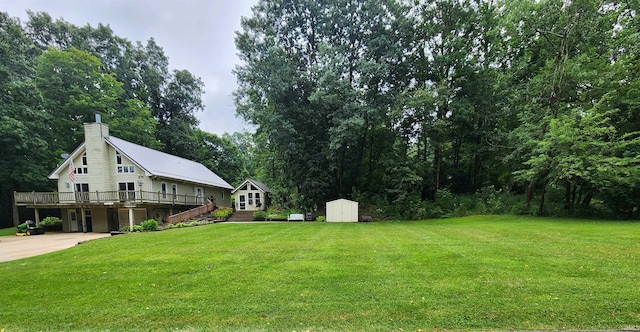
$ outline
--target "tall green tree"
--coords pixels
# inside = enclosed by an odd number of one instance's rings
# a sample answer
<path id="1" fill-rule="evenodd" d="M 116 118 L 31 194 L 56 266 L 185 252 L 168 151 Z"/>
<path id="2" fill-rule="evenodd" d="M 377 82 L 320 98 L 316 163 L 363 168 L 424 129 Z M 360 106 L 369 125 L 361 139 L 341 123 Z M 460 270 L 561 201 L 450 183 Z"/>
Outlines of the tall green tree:
<path id="1" fill-rule="evenodd" d="M 524 89 L 518 91 L 521 124 L 514 136 L 521 143 L 519 151 L 523 157 L 523 168 L 515 173 L 527 181 L 527 205 L 531 202 L 535 187 L 539 188 L 538 214 L 545 213 L 545 195 L 549 188 L 559 187 L 564 189 L 564 207 L 571 211 L 577 206 L 577 197 L 582 197 L 580 206 L 588 206 L 593 196 L 612 188 L 629 188 L 630 183 L 622 180 L 622 174 L 629 174 L 635 180 L 635 172 L 630 172 L 636 164 L 635 131 L 618 130 L 612 120 L 620 117 L 621 113 L 616 107 L 617 85 L 625 80 L 628 67 L 617 61 L 615 44 L 620 30 L 626 34 L 638 28 L 627 24 L 622 15 L 630 9 L 622 2 L 604 3 L 600 1 L 582 0 L 569 2 L 561 1 L 547 1 L 533 5 L 538 19 L 534 21 L 524 15 L 520 20 L 528 28 L 522 29 L 531 40 L 521 54 L 527 76 L 519 78 Z M 583 140 L 572 144 L 566 142 L 567 133 L 573 133 L 571 139 Z M 602 179 L 604 174 L 608 174 L 608 180 Z"/>
<path id="2" fill-rule="evenodd" d="M 36 85 L 43 98 L 43 108 L 50 116 L 51 122 L 47 124 L 51 138 L 50 143 L 53 150 L 70 152 L 84 140 L 82 124 L 86 122 L 92 122 L 95 114 L 115 114 L 117 101 L 122 92 L 122 83 L 118 82 L 113 74 L 104 71 L 99 59 L 83 51 L 73 48 L 67 51 L 63 51 L 50 48 L 38 58 L 36 69 Z"/>
<path id="3" fill-rule="evenodd" d="M 0 153 L 4 156 L 0 162 L 0 227 L 10 226 L 12 220 L 15 227 L 18 223 L 17 212 L 13 204 L 13 192 L 20 190 L 49 189 L 46 181 L 42 181 L 54 165 L 45 131 L 42 124 L 49 119 L 48 115 L 41 111 L 42 103 L 42 98 L 35 86 L 33 79 L 35 75 L 34 67 L 39 51 L 30 39 L 26 37 L 18 20 L 10 17 L 5 13 L 0 12 L 0 81 Z"/>

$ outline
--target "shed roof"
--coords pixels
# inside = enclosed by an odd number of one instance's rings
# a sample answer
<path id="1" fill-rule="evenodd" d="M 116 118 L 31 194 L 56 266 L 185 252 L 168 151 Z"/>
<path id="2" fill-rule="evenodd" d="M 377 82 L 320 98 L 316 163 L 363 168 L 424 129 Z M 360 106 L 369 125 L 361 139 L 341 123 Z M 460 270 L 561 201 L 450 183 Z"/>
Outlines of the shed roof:
<path id="1" fill-rule="evenodd" d="M 342 199 L 338 199 L 331 201 L 327 202 L 327 204 L 343 202 L 358 204 L 358 202 L 345 199 L 341 198 Z"/>
<path id="2" fill-rule="evenodd" d="M 244 181 L 237 187 L 231 192 L 234 193 L 247 183 L 249 182 L 253 184 L 257 187 L 264 192 L 271 192 L 270 188 L 265 184 L 259 181 L 252 179 L 247 179 Z"/>

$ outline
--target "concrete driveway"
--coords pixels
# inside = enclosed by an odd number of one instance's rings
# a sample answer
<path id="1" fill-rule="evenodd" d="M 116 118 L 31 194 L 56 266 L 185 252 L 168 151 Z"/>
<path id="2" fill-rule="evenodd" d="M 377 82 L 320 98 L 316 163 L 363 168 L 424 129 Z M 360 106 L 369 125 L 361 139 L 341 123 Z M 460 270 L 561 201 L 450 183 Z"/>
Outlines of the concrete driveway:
<path id="1" fill-rule="evenodd" d="M 79 243 L 91 240 L 110 236 L 110 233 L 46 233 L 42 235 L 22 236 L 6 236 L 0 237 L 0 262 L 8 261 L 35 256 L 68 248 L 75 246 Z"/>

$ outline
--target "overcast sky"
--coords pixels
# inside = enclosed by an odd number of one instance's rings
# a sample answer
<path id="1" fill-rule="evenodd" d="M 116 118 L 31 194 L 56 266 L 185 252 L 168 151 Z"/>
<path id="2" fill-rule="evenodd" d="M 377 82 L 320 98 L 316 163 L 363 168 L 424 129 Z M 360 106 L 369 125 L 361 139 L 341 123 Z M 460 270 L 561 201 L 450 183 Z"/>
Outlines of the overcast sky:
<path id="1" fill-rule="evenodd" d="M 235 109 L 231 95 L 237 85 L 232 70 L 239 62 L 234 42 L 235 31 L 239 31 L 241 17 L 251 15 L 251 8 L 259 0 L 0 0 L 0 10 L 25 22 L 27 18 L 26 10 L 47 12 L 55 19 L 62 18 L 66 21 L 78 26 L 89 24 L 94 27 L 99 23 L 110 26 L 115 34 L 132 42 L 140 41 L 144 43 L 151 37 L 164 49 L 165 55 L 169 57 L 169 69 L 186 69 L 196 76 L 201 78 L 205 85 L 203 100 L 205 104 L 205 110 L 195 114 L 200 120 L 200 129 L 220 135 L 225 132 L 252 131 L 251 127 L 235 115 Z"/>

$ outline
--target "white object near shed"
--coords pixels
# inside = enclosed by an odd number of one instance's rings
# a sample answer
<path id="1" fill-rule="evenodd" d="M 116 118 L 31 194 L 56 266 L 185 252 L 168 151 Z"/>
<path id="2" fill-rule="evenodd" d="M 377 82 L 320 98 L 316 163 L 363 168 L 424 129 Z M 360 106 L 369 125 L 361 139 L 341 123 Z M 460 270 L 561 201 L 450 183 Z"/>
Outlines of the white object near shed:
<path id="1" fill-rule="evenodd" d="M 326 203 L 326 222 L 358 222 L 358 202 L 348 200 L 344 199 L 340 199 L 332 201 Z"/>

